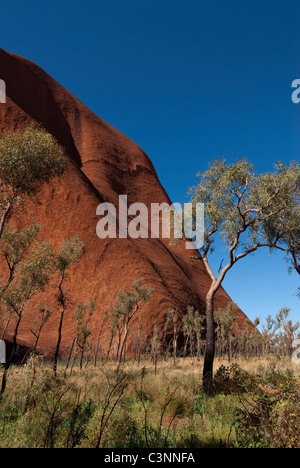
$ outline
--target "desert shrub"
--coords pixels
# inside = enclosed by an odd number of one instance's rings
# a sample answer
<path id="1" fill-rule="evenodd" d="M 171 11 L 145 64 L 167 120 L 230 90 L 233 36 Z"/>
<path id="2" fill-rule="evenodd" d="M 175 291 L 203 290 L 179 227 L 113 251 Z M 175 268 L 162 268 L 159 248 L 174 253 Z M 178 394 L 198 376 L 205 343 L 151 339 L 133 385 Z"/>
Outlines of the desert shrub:
<path id="1" fill-rule="evenodd" d="M 83 440 L 87 438 L 86 434 L 86 430 L 89 423 L 93 415 L 95 406 L 93 402 L 91 400 L 76 404 L 73 409 L 68 420 L 66 421 L 66 425 L 68 430 L 68 434 L 66 440 L 65 448 L 75 448 L 80 446 Z"/>
<path id="2" fill-rule="evenodd" d="M 9 389 L 0 404 L 0 414 L 2 422 L 2 433 L 1 446 L 6 447 L 10 446 L 32 448 L 54 448 L 58 447 L 73 448 L 80 445 L 85 438 L 86 429 L 94 411 L 94 404 L 89 399 L 80 403 L 80 390 L 75 384 L 70 382 L 62 375 L 55 378 L 49 369 L 44 369 L 39 373 L 32 386 L 27 384 L 32 378 L 31 373 L 24 371 L 21 379 L 14 379 L 19 384 Z"/>
<path id="3" fill-rule="evenodd" d="M 240 447 L 273 448 L 300 448 L 300 386 L 296 379 L 290 371 L 285 371 L 276 369 L 271 372 L 272 367 L 268 366 L 265 370 L 261 370 L 260 381 L 256 393 L 248 393 L 240 396 L 240 406 L 236 411 L 235 419 L 236 439 L 237 439 L 236 446 Z"/>
<path id="4" fill-rule="evenodd" d="M 118 415 L 114 417 L 110 424 L 106 435 L 103 440 L 103 443 L 106 448 L 142 448 L 146 447 L 142 431 L 142 427 L 132 414 L 127 411 L 120 411 Z"/>
<path id="5" fill-rule="evenodd" d="M 254 391 L 257 386 L 257 377 L 252 373 L 246 371 L 236 364 L 232 364 L 231 366 L 226 366 L 222 365 L 217 371 L 215 375 L 214 382 L 215 393 L 232 394 L 238 394 L 243 393 L 246 391 Z"/>
<path id="6" fill-rule="evenodd" d="M 274 448 L 300 448 L 300 406 L 299 395 L 291 392 L 287 395 L 283 396 L 281 392 L 276 394 L 267 389 L 262 396 L 255 398 L 242 399 L 243 408 L 237 411 L 235 425 L 237 437 L 237 447 Z"/>
<path id="7" fill-rule="evenodd" d="M 283 359 L 278 356 L 273 356 L 268 359 L 269 362 L 267 366 L 259 366 L 259 375 L 262 381 L 267 384 L 278 385 L 282 384 L 287 385 L 285 384 L 295 383 L 295 377 L 292 368 L 290 368 L 290 362 Z"/>

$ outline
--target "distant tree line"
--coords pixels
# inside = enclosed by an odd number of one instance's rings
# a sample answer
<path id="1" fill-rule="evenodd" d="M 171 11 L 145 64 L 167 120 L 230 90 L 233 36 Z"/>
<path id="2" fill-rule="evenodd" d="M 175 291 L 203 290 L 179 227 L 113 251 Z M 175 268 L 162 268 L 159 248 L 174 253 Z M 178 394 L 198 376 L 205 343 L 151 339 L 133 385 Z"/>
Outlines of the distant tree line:
<path id="1" fill-rule="evenodd" d="M 119 293 L 115 304 L 110 311 L 106 311 L 104 321 L 106 325 L 101 324 L 96 345 L 93 341 L 86 342 L 86 362 L 93 360 L 95 367 L 100 359 L 101 363 L 114 360 L 119 367 L 128 360 L 134 360 L 140 364 L 144 359 L 152 361 L 156 372 L 160 362 L 172 360 L 175 366 L 180 358 L 184 359 L 191 358 L 198 362 L 204 357 L 206 346 L 205 334 L 206 330 L 205 315 L 197 310 L 192 306 L 188 306 L 184 314 L 171 308 L 167 312 L 163 323 L 155 323 L 149 336 L 143 328 L 142 315 L 142 306 L 149 298 L 152 293 L 151 288 L 142 287 L 140 280 L 133 282 L 133 290 Z M 217 309 L 215 315 L 216 357 L 221 360 L 231 361 L 241 359 L 247 360 L 252 358 L 261 359 L 273 355 L 291 358 L 293 351 L 293 341 L 300 337 L 299 322 L 295 323 L 289 319 L 290 308 L 282 308 L 273 319 L 270 315 L 261 323 L 258 318 L 252 323 L 247 318 L 237 327 L 237 306 L 231 302 L 224 308 Z M 72 345 L 73 354 L 73 366 L 77 358 L 82 369 L 82 347 L 77 345 L 77 352 Z M 136 313 L 140 307 L 140 314 Z M 78 336 L 74 341 L 78 343 Z"/>

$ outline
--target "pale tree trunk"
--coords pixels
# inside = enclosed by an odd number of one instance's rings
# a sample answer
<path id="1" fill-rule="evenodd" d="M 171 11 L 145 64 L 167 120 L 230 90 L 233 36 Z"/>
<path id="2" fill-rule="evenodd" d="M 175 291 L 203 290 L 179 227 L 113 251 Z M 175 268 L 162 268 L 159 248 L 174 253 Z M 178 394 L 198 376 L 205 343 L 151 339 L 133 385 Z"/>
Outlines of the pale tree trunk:
<path id="1" fill-rule="evenodd" d="M 7 383 L 7 375 L 10 368 L 12 364 L 17 348 L 17 338 L 18 332 L 22 317 L 22 311 L 18 317 L 18 318 L 15 329 L 13 339 L 13 346 L 12 351 L 8 360 L 5 366 L 2 378 L 2 383 L 0 393 L 0 397 L 1 399 L 5 391 Z"/>
<path id="2" fill-rule="evenodd" d="M 231 360 L 231 344 L 230 335 L 228 331 L 227 338 L 227 349 L 228 361 L 230 364 Z"/>
<path id="3" fill-rule="evenodd" d="M 236 240 L 231 246 L 229 251 L 230 255 L 230 262 L 219 272 L 219 276 L 217 279 L 210 266 L 206 255 L 202 257 L 205 268 L 211 279 L 211 285 L 206 298 L 206 347 L 203 374 L 203 389 L 206 394 L 210 396 L 213 392 L 213 369 L 215 354 L 216 337 L 215 334 L 214 307 L 214 298 L 222 283 L 227 273 L 236 261 L 246 255 L 245 253 L 234 258 L 233 254 L 234 250 L 238 244 L 238 240 L 239 236 L 237 236 Z M 252 253 L 250 249 L 248 253 Z"/>
<path id="4" fill-rule="evenodd" d="M 213 369 L 215 354 L 215 332 L 214 313 L 213 308 L 214 292 L 211 288 L 206 298 L 206 346 L 204 362 L 203 375 L 203 388 L 205 393 L 209 395 L 213 394 Z"/>
<path id="5" fill-rule="evenodd" d="M 11 205 L 12 204 L 8 203 L 7 207 L 1 218 L 0 225 L 0 239 L 2 236 L 5 225 L 5 223 L 11 209 Z"/>

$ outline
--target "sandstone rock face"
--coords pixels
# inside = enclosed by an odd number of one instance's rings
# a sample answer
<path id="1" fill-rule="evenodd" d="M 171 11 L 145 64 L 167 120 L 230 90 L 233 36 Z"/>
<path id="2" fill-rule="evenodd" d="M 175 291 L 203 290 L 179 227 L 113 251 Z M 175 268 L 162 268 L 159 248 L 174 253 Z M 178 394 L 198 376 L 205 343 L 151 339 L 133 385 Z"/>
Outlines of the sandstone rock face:
<path id="1" fill-rule="evenodd" d="M 32 120 L 41 123 L 46 130 L 53 134 L 66 149 L 69 159 L 68 170 L 64 177 L 44 187 L 31 205 L 23 222 L 34 220 L 43 226 L 42 237 L 52 242 L 56 247 L 75 234 L 79 234 L 85 245 L 84 254 L 70 272 L 67 284 L 71 299 L 66 312 L 63 330 L 62 350 L 67 353 L 76 333 L 75 309 L 78 303 L 88 302 L 91 297 L 97 302 L 91 325 L 92 337 L 96 339 L 105 309 L 113 305 L 117 292 L 130 289 L 134 280 L 141 278 L 143 285 L 152 287 L 154 291 L 149 302 L 144 305 L 141 315 L 144 336 L 150 333 L 155 322 L 161 325 L 170 306 L 183 314 L 188 305 L 193 305 L 203 312 L 205 297 L 210 281 L 202 263 L 198 261 L 191 265 L 189 256 L 194 255 L 182 245 L 170 246 L 168 240 L 154 239 L 99 239 L 96 234 L 96 226 L 99 219 L 96 215 L 96 207 L 103 201 L 118 204 L 119 194 L 127 195 L 129 204 L 138 201 L 146 204 L 170 202 L 169 198 L 161 184 L 152 163 L 144 151 L 128 138 L 98 117 L 76 98 L 36 65 L 28 60 L 0 49 L 0 78 L 6 82 L 7 92 L 6 104 L 0 104 L 0 137 L 5 129 L 14 130 L 26 127 Z M 55 301 L 56 292 L 54 286 L 30 304 L 21 325 L 18 340 L 21 345 L 31 346 L 34 342 L 30 329 L 35 318 L 40 300 L 51 307 L 53 314 L 41 334 L 39 350 L 50 357 L 56 345 L 58 323 L 60 312 Z M 222 289 L 216 297 L 216 307 L 225 306 L 231 298 Z M 239 310 L 236 324 L 237 330 L 244 327 L 245 315 Z M 101 341 L 104 348 L 109 332 L 107 328 Z M 1 270 L 2 279 L 6 277 L 4 264 Z M 12 331 L 9 327 L 6 339 L 10 338 Z"/>

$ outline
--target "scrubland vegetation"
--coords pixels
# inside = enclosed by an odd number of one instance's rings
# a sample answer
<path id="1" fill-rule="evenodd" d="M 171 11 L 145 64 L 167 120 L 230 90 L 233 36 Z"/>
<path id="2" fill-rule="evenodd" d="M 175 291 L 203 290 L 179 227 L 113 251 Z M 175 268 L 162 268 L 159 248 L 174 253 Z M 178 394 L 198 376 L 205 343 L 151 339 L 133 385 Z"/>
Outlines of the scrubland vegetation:
<path id="1" fill-rule="evenodd" d="M 172 360 L 162 362 L 155 373 L 153 361 L 142 361 L 139 366 L 136 361 L 129 361 L 120 369 L 115 362 L 98 362 L 96 367 L 91 364 L 81 371 L 79 360 L 71 372 L 65 370 L 65 363 L 59 363 L 56 378 L 51 366 L 38 357 L 31 357 L 25 366 L 12 368 L 5 394 L 0 403 L 0 447 L 65 448 L 149 448 L 201 448 L 212 447 L 243 448 L 300 447 L 300 368 L 285 359 L 273 356 L 262 360 L 236 361 L 229 365 L 223 361 L 217 361 L 214 382 L 215 394 L 211 397 L 206 396 L 200 386 L 201 364 L 196 358 L 178 359 L 175 367 Z"/>

